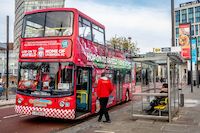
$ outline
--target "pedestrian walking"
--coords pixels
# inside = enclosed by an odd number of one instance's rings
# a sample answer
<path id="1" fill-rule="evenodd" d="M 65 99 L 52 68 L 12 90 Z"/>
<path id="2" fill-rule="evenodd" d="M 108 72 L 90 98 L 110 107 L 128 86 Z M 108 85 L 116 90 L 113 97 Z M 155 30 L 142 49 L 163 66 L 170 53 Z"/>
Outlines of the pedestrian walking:
<path id="1" fill-rule="evenodd" d="M 110 79 L 107 77 L 106 76 L 104 72 L 103 74 L 102 72 L 101 77 L 98 81 L 97 88 L 97 95 L 99 99 L 100 103 L 101 108 L 100 106 L 100 108 L 98 122 L 101 122 L 103 114 L 104 115 L 105 115 L 106 120 L 102 122 L 106 122 L 109 123 L 111 122 L 108 112 L 107 105 L 109 97 L 109 96 L 111 93 L 113 89 Z"/>

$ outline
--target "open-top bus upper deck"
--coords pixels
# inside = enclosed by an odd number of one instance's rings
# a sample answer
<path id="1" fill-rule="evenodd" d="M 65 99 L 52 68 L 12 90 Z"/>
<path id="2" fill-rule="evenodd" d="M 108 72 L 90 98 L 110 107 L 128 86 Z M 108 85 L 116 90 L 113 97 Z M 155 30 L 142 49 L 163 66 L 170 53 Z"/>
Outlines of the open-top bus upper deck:
<path id="1" fill-rule="evenodd" d="M 105 44 L 105 33 L 104 26 L 76 9 L 72 8 L 55 8 L 51 9 L 47 9 L 34 11 L 26 13 L 23 24 L 22 37 L 20 47 L 20 60 L 35 59 L 43 60 L 46 59 L 60 59 L 68 61 L 74 61 L 76 52 L 77 54 L 80 50 L 77 45 L 77 41 L 81 41 L 76 38 L 79 36 L 90 40 L 103 45 Z M 92 27 L 92 31 L 88 30 Z"/>
<path id="2" fill-rule="evenodd" d="M 97 60 L 104 64 L 109 63 L 114 63 L 115 67 L 125 65 L 124 67 L 130 63 L 122 61 L 125 59 L 124 54 L 119 51 L 115 52 L 114 50 L 109 51 L 105 44 L 105 27 L 101 24 L 78 10 L 73 8 L 54 8 L 52 9 L 38 10 L 26 13 L 24 19 L 22 37 L 20 46 L 20 50 L 19 61 L 35 61 L 31 59 L 37 59 L 37 61 L 48 61 L 52 62 L 57 61 L 64 61 L 73 62 L 79 65 L 88 65 Z M 118 59 L 113 59 L 114 56 Z M 118 62 L 117 66 L 115 62 Z"/>

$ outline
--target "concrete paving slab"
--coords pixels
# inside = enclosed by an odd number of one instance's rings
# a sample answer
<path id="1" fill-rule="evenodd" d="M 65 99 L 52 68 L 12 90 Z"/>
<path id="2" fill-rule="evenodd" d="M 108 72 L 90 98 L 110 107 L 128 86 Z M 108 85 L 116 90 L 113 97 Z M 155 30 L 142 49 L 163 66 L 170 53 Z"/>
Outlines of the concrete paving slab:
<path id="1" fill-rule="evenodd" d="M 10 99 L 8 100 L 0 100 L 0 107 L 4 106 L 11 105 L 15 104 L 15 99 Z"/>
<path id="2" fill-rule="evenodd" d="M 146 132 L 151 133 L 161 133 L 162 131 L 160 129 L 152 128 L 147 129 L 143 128 L 138 128 L 134 130 L 131 131 L 134 133 L 148 133 Z"/>
<path id="3" fill-rule="evenodd" d="M 75 126 L 64 130 L 59 132 L 62 133 L 75 132 L 75 131 L 79 133 L 93 133 L 97 132 L 108 133 L 200 133 L 200 117 L 199 113 L 200 109 L 200 104 L 198 103 L 200 101 L 200 89 L 193 88 L 195 93 L 190 93 L 189 89 L 190 89 L 188 86 L 187 90 L 183 90 L 186 99 L 192 99 L 189 104 L 192 104 L 196 106 L 188 107 L 188 106 L 181 108 L 177 116 L 175 116 L 171 124 L 165 121 L 152 120 L 142 119 L 132 119 L 131 115 L 132 111 L 132 102 L 129 102 L 127 106 L 125 106 L 122 108 L 111 112 L 110 114 L 112 122 L 113 123 L 106 124 L 102 122 L 101 123 L 97 122 L 97 117 L 95 117 L 95 118 Z M 135 103 L 134 108 L 141 107 L 141 105 Z M 195 101 L 199 101 L 197 102 L 193 102 Z"/>

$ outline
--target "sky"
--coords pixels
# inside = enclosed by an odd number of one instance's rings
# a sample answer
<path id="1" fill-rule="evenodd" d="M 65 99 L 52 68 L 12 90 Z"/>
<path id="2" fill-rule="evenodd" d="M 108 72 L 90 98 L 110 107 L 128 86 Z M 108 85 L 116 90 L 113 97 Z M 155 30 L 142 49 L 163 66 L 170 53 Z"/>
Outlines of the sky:
<path id="1" fill-rule="evenodd" d="M 123 36 L 124 37 L 131 37 L 133 41 L 137 43 L 137 47 L 140 48 L 140 52 L 143 53 L 147 52 L 152 51 L 153 48 L 166 47 L 171 47 L 171 23 L 170 0 L 66 0 L 65 7 L 72 7 L 76 8 L 101 23 L 106 27 L 106 40 L 108 40 L 112 37 L 116 36 L 119 37 Z M 0 9 L 0 42 L 6 42 L 6 16 L 9 15 L 10 19 L 10 41 L 13 42 L 14 18 L 14 12 L 15 0 L 1 0 Z M 178 7 L 179 4 L 190 1 L 191 0 L 175 0 L 175 7 Z"/>

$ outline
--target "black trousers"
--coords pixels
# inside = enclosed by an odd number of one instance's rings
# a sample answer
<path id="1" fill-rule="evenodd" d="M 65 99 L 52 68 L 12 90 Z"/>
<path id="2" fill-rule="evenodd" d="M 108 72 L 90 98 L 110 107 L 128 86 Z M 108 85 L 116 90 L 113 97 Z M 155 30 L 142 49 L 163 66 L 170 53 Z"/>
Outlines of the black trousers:
<path id="1" fill-rule="evenodd" d="M 104 114 L 107 122 L 108 120 L 109 122 L 110 118 L 108 113 L 108 109 L 106 108 L 108 101 L 108 97 L 104 97 L 106 98 L 101 98 L 99 99 L 101 108 L 100 107 L 99 116 L 99 120 L 101 120 L 103 115 Z"/>

